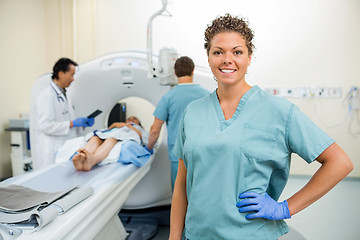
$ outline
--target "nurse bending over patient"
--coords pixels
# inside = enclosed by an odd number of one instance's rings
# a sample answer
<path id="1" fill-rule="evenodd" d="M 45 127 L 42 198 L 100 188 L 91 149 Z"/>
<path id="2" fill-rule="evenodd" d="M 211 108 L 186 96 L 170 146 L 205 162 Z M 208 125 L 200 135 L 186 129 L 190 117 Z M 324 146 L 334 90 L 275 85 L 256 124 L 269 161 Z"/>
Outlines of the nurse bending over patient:
<path id="1" fill-rule="evenodd" d="M 91 170 L 93 166 L 99 163 L 104 160 L 118 141 L 132 140 L 142 145 L 147 145 L 148 141 L 148 133 L 143 128 L 138 118 L 134 116 L 130 116 L 125 122 L 116 122 L 110 125 L 110 127 L 106 130 L 97 130 L 89 134 L 91 135 L 86 137 L 88 141 L 84 148 L 78 149 L 77 154 L 72 157 L 73 163 L 77 171 L 87 171 Z"/>

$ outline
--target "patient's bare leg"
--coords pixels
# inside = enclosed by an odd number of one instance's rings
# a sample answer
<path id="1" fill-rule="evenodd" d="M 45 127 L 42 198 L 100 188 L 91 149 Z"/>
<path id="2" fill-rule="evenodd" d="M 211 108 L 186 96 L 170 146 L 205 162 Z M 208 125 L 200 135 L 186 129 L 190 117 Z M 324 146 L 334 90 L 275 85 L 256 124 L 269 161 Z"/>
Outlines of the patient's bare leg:
<path id="1" fill-rule="evenodd" d="M 90 138 L 86 144 L 84 148 L 89 152 L 92 154 L 94 154 L 97 149 L 103 144 L 104 140 L 99 138 L 100 137 L 94 136 Z"/>
<path id="2" fill-rule="evenodd" d="M 77 154 L 73 156 L 72 160 L 75 167 L 77 171 L 80 171 L 85 170 L 84 167 L 84 161 L 86 160 L 87 156 L 86 152 L 85 154 L 85 149 L 88 153 L 93 154 L 94 154 L 96 150 L 96 149 L 105 141 L 96 136 L 92 136 L 86 144 L 84 148 L 82 148 L 78 149 Z"/>
<path id="3" fill-rule="evenodd" d="M 116 139 L 112 138 L 108 138 L 97 148 L 93 154 L 85 149 L 85 150 L 81 152 L 84 152 L 86 157 L 84 161 L 83 162 L 83 169 L 81 169 L 87 171 L 91 170 L 92 167 L 97 164 L 104 160 L 114 146 L 118 141 Z"/>

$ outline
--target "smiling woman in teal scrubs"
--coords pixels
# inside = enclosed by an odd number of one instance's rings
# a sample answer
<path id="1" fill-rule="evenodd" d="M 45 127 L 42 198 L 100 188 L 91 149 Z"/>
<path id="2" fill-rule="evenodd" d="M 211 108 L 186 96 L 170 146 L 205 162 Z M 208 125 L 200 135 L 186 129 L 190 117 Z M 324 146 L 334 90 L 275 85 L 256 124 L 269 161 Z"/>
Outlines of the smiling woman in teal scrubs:
<path id="1" fill-rule="evenodd" d="M 179 168 L 172 201 L 170 239 L 179 239 L 183 237 L 191 240 L 210 239 L 276 239 L 289 231 L 284 219 L 289 218 L 322 197 L 353 169 L 351 161 L 340 147 L 308 118 L 292 103 L 284 99 L 268 94 L 257 86 L 251 86 L 246 83 L 245 76 L 247 68 L 250 64 L 254 47 L 252 43 L 253 33 L 245 20 L 227 14 L 215 19 L 205 32 L 205 48 L 207 52 L 209 65 L 218 83 L 218 88 L 208 96 L 189 104 L 183 115 L 174 152 L 179 158 Z M 309 163 L 316 160 L 322 165 L 306 186 L 284 202 L 277 201 L 285 186 L 289 175 L 291 153 L 296 153 Z"/>

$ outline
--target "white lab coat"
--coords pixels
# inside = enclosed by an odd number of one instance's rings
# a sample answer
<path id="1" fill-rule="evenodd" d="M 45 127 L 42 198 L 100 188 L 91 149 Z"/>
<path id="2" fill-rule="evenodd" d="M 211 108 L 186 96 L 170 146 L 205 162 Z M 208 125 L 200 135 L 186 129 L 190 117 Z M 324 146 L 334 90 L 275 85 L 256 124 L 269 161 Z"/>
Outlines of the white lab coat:
<path id="1" fill-rule="evenodd" d="M 35 144 L 36 152 L 36 159 L 33 159 L 33 168 L 36 170 L 52 164 L 55 162 L 55 155 L 58 149 L 63 145 L 66 140 L 79 136 L 84 130 L 80 127 L 70 128 L 70 121 L 74 120 L 75 116 L 73 106 L 69 99 L 68 100 L 53 81 L 49 86 L 42 90 L 36 100 L 36 146 Z"/>

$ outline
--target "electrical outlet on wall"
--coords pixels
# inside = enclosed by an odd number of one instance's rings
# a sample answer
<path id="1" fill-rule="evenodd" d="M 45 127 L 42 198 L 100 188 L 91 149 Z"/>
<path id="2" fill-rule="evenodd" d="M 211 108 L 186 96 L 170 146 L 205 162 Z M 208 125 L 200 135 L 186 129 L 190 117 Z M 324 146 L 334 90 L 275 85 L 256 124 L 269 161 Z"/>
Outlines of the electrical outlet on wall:
<path id="1" fill-rule="evenodd" d="M 297 88 L 276 87 L 270 88 L 264 88 L 264 90 L 271 94 L 282 97 L 293 98 L 340 98 L 342 95 L 342 89 L 339 87 L 303 87 Z"/>

